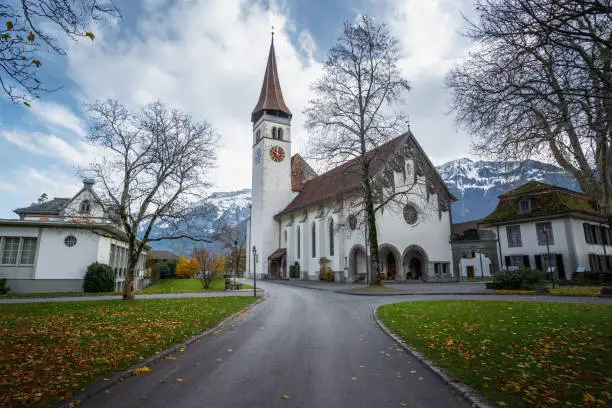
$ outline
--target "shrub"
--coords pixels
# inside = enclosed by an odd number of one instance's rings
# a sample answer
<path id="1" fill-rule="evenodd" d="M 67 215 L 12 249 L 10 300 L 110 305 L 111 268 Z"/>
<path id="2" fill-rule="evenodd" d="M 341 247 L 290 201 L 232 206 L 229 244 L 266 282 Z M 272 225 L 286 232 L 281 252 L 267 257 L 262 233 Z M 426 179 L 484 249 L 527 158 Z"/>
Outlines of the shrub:
<path id="1" fill-rule="evenodd" d="M 523 270 L 523 277 L 521 287 L 521 289 L 533 289 L 544 284 L 547 276 L 552 280 L 552 273 L 548 274 L 538 270 L 530 270 L 526 269 L 528 270 Z"/>
<path id="2" fill-rule="evenodd" d="M 175 277 L 173 270 L 167 261 L 166 263 L 160 263 L 160 279 L 170 279 Z M 174 265 L 174 261 L 172 261 L 173 263 Z"/>
<path id="3" fill-rule="evenodd" d="M 6 278 L 2 278 L 1 280 L 0 278 L 0 294 L 6 294 L 11 289 L 7 286 L 6 285 L 7 280 Z"/>
<path id="4" fill-rule="evenodd" d="M 494 282 L 496 289 L 512 290 L 516 290 L 521 289 L 524 274 L 523 270 L 500 270 L 495 274 L 494 278 Z"/>
<path id="5" fill-rule="evenodd" d="M 85 275 L 83 283 L 83 288 L 84 292 L 92 293 L 99 292 L 112 292 L 114 289 L 116 276 L 112 268 L 108 265 L 96 262 L 89 266 Z"/>
<path id="6" fill-rule="evenodd" d="M 320 280 L 324 280 L 329 282 L 333 282 L 334 280 L 334 274 L 331 268 L 327 267 L 325 268 L 321 268 L 320 271 Z"/>
<path id="7" fill-rule="evenodd" d="M 164 263 L 155 263 L 151 268 L 151 274 L 150 279 L 155 283 L 159 282 L 160 279 L 162 279 L 166 278 L 169 274 L 170 270 L 168 266 Z"/>
<path id="8" fill-rule="evenodd" d="M 167 260 L 165 263 L 169 269 L 169 272 L 167 277 L 162 277 L 162 279 L 169 278 L 173 278 L 176 276 L 176 272 L 177 260 L 171 259 L 172 260 Z"/>

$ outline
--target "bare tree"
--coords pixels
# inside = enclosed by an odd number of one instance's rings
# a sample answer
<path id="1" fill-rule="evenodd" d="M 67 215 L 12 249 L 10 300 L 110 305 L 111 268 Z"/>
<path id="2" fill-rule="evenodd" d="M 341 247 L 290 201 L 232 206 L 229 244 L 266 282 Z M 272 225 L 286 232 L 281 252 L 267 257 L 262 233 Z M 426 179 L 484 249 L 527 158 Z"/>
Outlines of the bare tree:
<path id="1" fill-rule="evenodd" d="M 598 203 L 612 226 L 612 4 L 610 0 L 479 0 L 476 8 L 480 15 L 478 22 L 469 22 L 467 35 L 476 41 L 477 45 L 465 60 L 448 72 L 447 83 L 452 93 L 452 106 L 458 122 L 476 135 L 475 147 L 479 152 L 505 158 L 525 159 L 538 156 L 551 159 L 575 177 L 583 191 Z"/>
<path id="2" fill-rule="evenodd" d="M 129 256 L 123 295 L 124 299 L 134 299 L 133 283 L 139 256 L 147 243 L 161 240 L 187 238 L 198 241 L 211 241 L 204 233 L 185 230 L 191 219 L 197 216 L 193 209 L 193 201 L 200 198 L 209 185 L 205 176 L 215 163 L 218 137 L 207 122 L 193 120 L 189 115 L 169 108 L 160 101 L 132 110 L 115 101 L 107 101 L 90 105 L 89 109 L 93 122 L 88 138 L 91 143 L 105 148 L 110 153 L 104 159 L 94 162 L 88 172 L 94 176 L 102 187 L 102 200 L 108 203 L 121 229 L 125 234 L 129 247 Z M 153 227 L 160 222 L 168 223 L 167 235 L 150 237 Z"/>
<path id="3" fill-rule="evenodd" d="M 376 155 L 368 153 L 408 128 L 407 119 L 401 114 L 392 110 L 394 105 L 401 102 L 405 94 L 410 88 L 408 81 L 403 77 L 397 64 L 399 57 L 398 41 L 391 36 L 386 26 L 376 24 L 369 16 L 362 16 L 357 24 L 345 23 L 343 33 L 329 53 L 322 76 L 314 85 L 315 98 L 309 102 L 305 112 L 307 116 L 306 127 L 314 133 L 311 142 L 313 155 L 333 164 L 356 158 L 359 164 L 358 169 L 361 180 L 361 189 L 358 194 L 363 198 L 363 209 L 369 234 L 368 242 L 371 255 L 371 283 L 379 283 L 378 237 L 376 227 L 376 193 L 373 181 L 380 164 L 375 163 Z"/>
<path id="4" fill-rule="evenodd" d="M 81 37 L 89 37 L 92 41 L 95 35 L 87 30 L 91 22 L 101 22 L 108 18 L 120 18 L 119 11 L 111 0 L 20 0 L 18 6 L 0 0 L 0 85 L 7 96 L 14 102 L 23 102 L 27 107 L 31 98 L 39 98 L 42 92 L 48 91 L 41 83 L 38 74 L 42 59 L 41 55 L 45 48 L 64 56 L 66 53 L 59 40 L 51 32 L 62 32 L 67 38 L 75 40 Z"/>
<path id="5" fill-rule="evenodd" d="M 228 257 L 231 261 L 232 267 L 235 271 L 236 275 L 238 275 L 241 266 L 245 265 L 246 259 L 245 260 L 246 248 L 246 235 L 239 225 L 232 225 L 222 220 L 214 235 L 214 239 L 222 244 L 224 249 L 228 251 Z"/>
<path id="6" fill-rule="evenodd" d="M 201 281 L 204 289 L 208 289 L 210 286 L 210 284 L 214 277 L 215 259 L 213 255 L 205 248 L 201 247 L 197 247 L 193 249 L 193 255 L 198 261 L 200 263 L 201 271 L 198 277 Z"/>

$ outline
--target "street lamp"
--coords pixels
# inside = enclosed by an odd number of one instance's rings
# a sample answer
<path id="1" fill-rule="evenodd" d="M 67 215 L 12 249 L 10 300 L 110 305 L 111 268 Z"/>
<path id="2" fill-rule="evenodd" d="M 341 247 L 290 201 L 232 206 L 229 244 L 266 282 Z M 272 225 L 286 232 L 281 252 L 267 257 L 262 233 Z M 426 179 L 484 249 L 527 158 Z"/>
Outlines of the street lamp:
<path id="1" fill-rule="evenodd" d="M 550 254 L 549 243 L 548 234 L 546 230 L 541 231 L 543 232 L 545 238 L 547 250 L 547 266 L 546 271 L 548 272 L 549 268 L 551 271 L 551 277 L 552 281 L 553 289 L 555 288 L 555 273 L 550 266 Z"/>
<path id="2" fill-rule="evenodd" d="M 236 285 L 236 276 L 238 268 L 238 258 L 237 249 L 238 243 L 235 239 L 234 244 L 234 255 L 236 258 L 234 276 L 234 285 Z"/>
<path id="3" fill-rule="evenodd" d="M 257 254 L 257 250 L 255 245 L 254 244 L 252 248 L 253 258 L 253 263 L 254 267 L 253 269 L 254 287 L 254 291 L 253 293 L 255 298 L 256 294 L 256 269 L 255 265 Z"/>

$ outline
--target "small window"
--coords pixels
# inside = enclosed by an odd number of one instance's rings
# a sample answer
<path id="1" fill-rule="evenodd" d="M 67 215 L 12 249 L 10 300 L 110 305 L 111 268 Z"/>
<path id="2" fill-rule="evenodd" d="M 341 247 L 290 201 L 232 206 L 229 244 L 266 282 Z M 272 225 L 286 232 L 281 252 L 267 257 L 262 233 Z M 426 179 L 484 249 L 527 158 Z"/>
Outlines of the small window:
<path id="1" fill-rule="evenodd" d="M 277 132 L 278 140 L 283 140 L 283 130 L 282 128 L 278 128 L 278 134 Z"/>
<path id="2" fill-rule="evenodd" d="M 274 127 L 272 129 L 272 137 L 273 139 L 277 139 L 277 129 L 278 128 Z"/>
<path id="3" fill-rule="evenodd" d="M 330 256 L 334 256 L 334 226 L 333 219 L 331 219 L 329 225 L 329 250 Z"/>
<path id="4" fill-rule="evenodd" d="M 261 132 L 262 131 L 258 130 L 256 132 L 256 142 L 259 142 L 261 138 Z"/>
<path id="5" fill-rule="evenodd" d="M 298 225 L 297 230 L 297 258 L 300 259 L 301 255 L 301 239 L 300 228 Z"/>
<path id="6" fill-rule="evenodd" d="M 357 217 L 354 215 L 350 215 L 348 219 L 349 228 L 354 231 L 357 227 Z"/>
<path id="7" fill-rule="evenodd" d="M 70 235 L 65 238 L 64 242 L 67 247 L 73 247 L 75 246 L 77 242 L 77 238 L 75 236 L 71 235 Z"/>
<path id="8" fill-rule="evenodd" d="M 418 219 L 418 212 L 416 208 L 412 205 L 407 203 L 404 207 L 403 214 L 405 222 L 410 225 L 414 225 L 417 223 Z"/>
<path id="9" fill-rule="evenodd" d="M 507 236 L 508 242 L 508 247 L 522 247 L 522 240 L 520 228 L 520 225 L 511 225 L 506 227 Z"/>
<path id="10" fill-rule="evenodd" d="M 90 214 L 91 208 L 90 201 L 88 200 L 83 200 L 80 205 L 80 213 L 83 214 Z"/>
<path id="11" fill-rule="evenodd" d="M 521 198 L 519 201 L 519 211 L 522 213 L 526 213 L 531 211 L 531 200 L 528 198 Z"/>
<path id="12" fill-rule="evenodd" d="M 316 226 L 314 222 L 312 224 L 312 235 L 311 239 L 312 243 L 311 247 L 312 251 L 312 257 L 315 258 L 316 256 Z"/>
<path id="13" fill-rule="evenodd" d="M 538 245 L 542 246 L 545 245 L 554 245 L 554 237 L 552 227 L 552 222 L 542 222 L 540 223 L 536 223 L 536 234 L 537 232 Z"/>

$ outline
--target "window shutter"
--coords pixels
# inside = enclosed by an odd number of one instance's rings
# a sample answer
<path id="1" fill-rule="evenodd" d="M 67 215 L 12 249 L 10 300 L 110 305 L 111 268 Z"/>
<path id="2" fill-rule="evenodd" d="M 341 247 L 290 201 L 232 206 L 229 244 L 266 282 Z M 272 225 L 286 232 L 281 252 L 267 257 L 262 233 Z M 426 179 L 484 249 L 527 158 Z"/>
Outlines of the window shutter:
<path id="1" fill-rule="evenodd" d="M 600 228 L 601 230 L 602 244 L 607 245 L 609 245 L 609 239 L 608 228 L 601 226 Z"/>
<path id="2" fill-rule="evenodd" d="M 556 264 L 557 276 L 561 279 L 565 280 L 566 278 L 563 261 L 563 255 L 561 254 L 556 254 Z"/>
<path id="3" fill-rule="evenodd" d="M 530 264 L 529 257 L 528 255 L 524 255 L 523 258 L 523 266 L 527 268 L 530 268 Z"/>
<path id="4" fill-rule="evenodd" d="M 583 223 L 583 227 L 585 239 L 586 243 L 589 244 L 591 243 L 590 236 L 590 229 L 588 223 Z"/>
<path id="5" fill-rule="evenodd" d="M 606 258 L 607 262 L 607 271 L 612 271 L 612 255 L 608 255 Z"/>
<path id="6" fill-rule="evenodd" d="M 536 269 L 543 271 L 542 259 L 541 255 L 535 255 L 535 261 Z"/>
<path id="7" fill-rule="evenodd" d="M 590 254 L 588 255 L 591 272 L 597 272 L 596 255 L 592 254 Z"/>
<path id="8" fill-rule="evenodd" d="M 511 266 L 511 260 L 510 256 L 505 256 L 504 258 L 506 267 Z"/>

